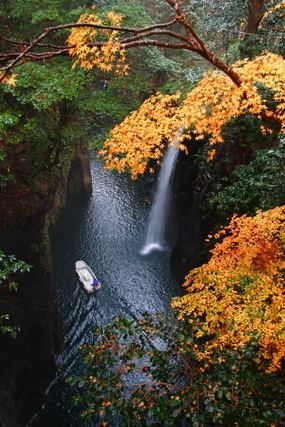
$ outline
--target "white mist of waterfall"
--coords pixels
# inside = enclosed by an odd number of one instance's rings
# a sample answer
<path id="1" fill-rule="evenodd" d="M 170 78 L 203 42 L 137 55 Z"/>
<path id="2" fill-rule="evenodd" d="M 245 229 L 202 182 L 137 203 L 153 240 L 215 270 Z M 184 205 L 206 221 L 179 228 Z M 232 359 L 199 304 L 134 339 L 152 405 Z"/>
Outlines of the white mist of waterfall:
<path id="1" fill-rule="evenodd" d="M 146 255 L 155 250 L 162 251 L 169 249 L 165 240 L 165 228 L 172 197 L 172 187 L 171 189 L 179 148 L 177 147 L 177 143 L 183 132 L 183 128 L 180 128 L 172 144 L 167 147 L 164 157 L 163 162 L 158 178 L 157 188 L 151 209 L 149 219 L 145 243 L 143 247 L 140 251 L 142 255 Z"/>

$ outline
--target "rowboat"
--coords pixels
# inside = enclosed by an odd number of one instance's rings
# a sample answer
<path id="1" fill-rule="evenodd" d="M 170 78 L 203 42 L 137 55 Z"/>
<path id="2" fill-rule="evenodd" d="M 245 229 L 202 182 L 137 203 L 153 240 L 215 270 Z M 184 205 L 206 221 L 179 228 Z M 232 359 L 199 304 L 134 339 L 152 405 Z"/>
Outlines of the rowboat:
<path id="1" fill-rule="evenodd" d="M 101 285 L 95 275 L 91 268 L 90 268 L 84 261 L 80 260 L 75 262 L 75 270 L 79 278 L 85 289 L 88 293 L 91 293 L 101 288 Z"/>

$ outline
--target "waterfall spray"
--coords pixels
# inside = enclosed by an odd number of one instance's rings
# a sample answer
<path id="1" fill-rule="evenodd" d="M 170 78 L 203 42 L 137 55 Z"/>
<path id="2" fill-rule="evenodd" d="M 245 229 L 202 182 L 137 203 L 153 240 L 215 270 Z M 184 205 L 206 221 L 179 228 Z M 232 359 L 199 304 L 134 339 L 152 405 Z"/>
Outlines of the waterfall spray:
<path id="1" fill-rule="evenodd" d="M 172 144 L 167 147 L 161 169 L 159 173 L 157 189 L 151 209 L 149 219 L 145 243 L 141 251 L 141 255 L 146 255 L 155 250 L 163 251 L 168 249 L 165 239 L 165 229 L 167 217 L 169 211 L 172 195 L 172 189 L 171 187 L 173 179 L 177 157 L 179 152 L 178 146 L 178 142 L 183 132 L 183 127 L 177 131 L 177 133 L 172 143 Z"/>

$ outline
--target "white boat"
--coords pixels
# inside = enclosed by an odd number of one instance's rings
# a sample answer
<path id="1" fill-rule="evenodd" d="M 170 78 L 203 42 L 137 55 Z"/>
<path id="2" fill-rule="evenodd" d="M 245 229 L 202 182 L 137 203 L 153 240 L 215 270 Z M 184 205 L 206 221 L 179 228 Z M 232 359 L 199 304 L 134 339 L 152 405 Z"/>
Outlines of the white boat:
<path id="1" fill-rule="evenodd" d="M 88 293 L 91 293 L 101 288 L 101 285 L 92 270 L 84 261 L 80 260 L 81 261 L 76 261 L 75 266 L 76 273 L 78 274 L 79 279 Z"/>

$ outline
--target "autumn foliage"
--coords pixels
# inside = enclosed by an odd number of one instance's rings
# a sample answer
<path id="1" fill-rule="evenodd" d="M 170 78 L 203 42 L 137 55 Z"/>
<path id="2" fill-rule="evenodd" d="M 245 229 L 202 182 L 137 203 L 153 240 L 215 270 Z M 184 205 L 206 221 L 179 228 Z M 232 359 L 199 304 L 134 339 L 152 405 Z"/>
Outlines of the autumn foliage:
<path id="1" fill-rule="evenodd" d="M 67 40 L 67 44 L 70 46 L 69 53 L 74 58 L 73 67 L 78 66 L 88 70 L 97 67 L 104 71 L 113 71 L 120 75 L 124 75 L 129 67 L 125 62 L 125 51 L 122 45 L 116 40 L 118 32 L 114 30 L 108 29 L 108 26 L 120 26 L 123 17 L 111 11 L 106 16 L 105 20 L 99 18 L 93 13 L 88 13 L 81 15 L 78 21 L 78 24 L 86 24 L 86 26 L 76 27 L 71 30 L 71 33 Z M 97 38 L 102 39 L 102 46 L 95 46 L 90 43 Z M 92 24 L 93 26 L 88 26 L 88 24 Z"/>
<path id="2" fill-rule="evenodd" d="M 165 0 L 175 13 L 173 19 L 168 22 L 149 26 L 144 28 L 126 28 L 122 26 L 122 16 L 111 11 L 103 17 L 98 16 L 92 6 L 90 11 L 81 15 L 77 23 L 46 28 L 44 32 L 31 43 L 17 42 L 20 52 L 3 54 L 3 60 L 8 61 L 8 65 L 2 67 L 2 73 L 0 80 L 9 84 L 15 84 L 16 75 L 8 76 L 12 69 L 28 60 L 39 61 L 59 55 L 71 56 L 73 60 L 73 67 L 77 66 L 87 70 L 97 67 L 104 71 L 125 75 L 129 69 L 126 63 L 126 49 L 142 46 L 153 46 L 170 49 L 179 49 L 194 52 L 218 69 L 207 74 L 187 96 L 183 101 L 178 93 L 173 96 L 158 94 L 145 101 L 139 110 L 131 114 L 119 125 L 114 128 L 106 142 L 101 154 L 106 161 L 106 167 L 130 171 L 133 177 L 144 172 L 147 168 L 149 159 L 158 159 L 164 150 L 159 146 L 173 137 L 178 129 L 182 127 L 186 130 L 184 137 L 200 139 L 208 137 L 211 147 L 208 154 L 209 161 L 214 157 L 216 150 L 215 144 L 223 143 L 223 128 L 231 119 L 247 114 L 257 117 L 260 121 L 260 129 L 264 134 L 272 132 L 270 124 L 280 125 L 280 132 L 284 134 L 285 112 L 285 62 L 282 56 L 267 52 L 253 60 L 242 60 L 230 67 L 213 54 L 195 32 L 189 19 L 183 9 L 182 3 L 175 0 Z M 51 34 L 64 29 L 71 29 L 65 46 L 54 46 L 51 52 L 34 52 L 35 48 Z M 284 4 L 283 0 L 268 10 L 264 19 L 278 9 L 282 16 Z M 182 31 L 173 31 L 174 24 L 178 25 Z M 272 101 L 268 104 L 267 95 L 272 95 Z M 165 41 L 164 37 L 169 37 L 169 41 Z"/>
<path id="3" fill-rule="evenodd" d="M 164 139 L 171 140 L 177 129 L 183 126 L 185 129 L 184 138 L 191 138 L 194 134 L 197 140 L 209 136 L 211 148 L 208 154 L 209 161 L 215 156 L 215 145 L 224 142 L 222 133 L 224 127 L 231 119 L 246 114 L 250 114 L 260 119 L 260 127 L 262 134 L 271 133 L 270 124 L 275 123 L 280 125 L 280 132 L 285 134 L 285 62 L 282 57 L 271 53 L 265 53 L 252 61 L 245 60 L 237 62 L 233 68 L 241 77 L 242 82 L 240 86 L 235 85 L 227 75 L 217 71 L 213 71 L 207 74 L 179 105 L 179 92 L 174 96 L 158 94 L 145 101 L 138 111 L 132 113 L 120 124 L 115 127 L 101 152 L 106 161 L 106 167 L 121 170 L 131 170 L 134 176 L 146 170 L 148 159 L 152 158 L 156 159 L 161 153 L 160 145 Z M 273 93 L 273 106 L 269 105 L 264 94 Z"/>
<path id="4" fill-rule="evenodd" d="M 144 173 L 148 165 L 149 159 L 154 159 L 158 161 L 163 155 L 163 148 L 162 139 L 167 137 L 173 141 L 179 133 L 179 122 L 175 118 L 177 107 L 178 94 L 174 96 L 158 94 L 149 98 L 137 111 L 130 113 L 122 123 L 118 125 L 111 131 L 110 138 L 105 141 L 104 147 L 99 154 L 104 157 L 106 168 L 115 169 L 121 172 L 126 170 L 130 171 L 133 178 L 140 174 Z M 180 143 L 181 150 L 186 148 Z"/>
<path id="5" fill-rule="evenodd" d="M 260 350 L 256 359 L 270 372 L 280 368 L 280 364 L 285 354 L 285 280 L 284 276 L 285 262 L 283 249 L 285 240 L 285 207 L 280 207 L 264 212 L 260 212 L 254 217 L 249 217 L 245 215 L 240 217 L 234 216 L 229 225 L 211 238 L 222 240 L 216 244 L 211 252 L 212 256 L 209 262 L 191 271 L 187 276 L 184 284 L 188 292 L 185 296 L 173 300 L 173 306 L 179 309 L 182 318 L 185 313 L 201 320 L 196 331 L 196 337 L 212 337 L 200 354 L 201 358 L 210 357 L 218 349 L 237 349 L 245 346 L 250 342 L 256 343 Z"/>
<path id="6" fill-rule="evenodd" d="M 187 97 L 178 113 L 181 118 L 185 120 L 188 128 L 194 128 L 196 134 L 203 136 L 209 133 L 211 144 L 223 142 L 222 132 L 223 126 L 233 118 L 245 114 L 251 114 L 264 121 L 261 126 L 263 132 L 272 132 L 268 129 L 267 124 L 272 122 L 281 124 L 283 134 L 285 130 L 285 81 L 284 77 L 285 67 L 285 60 L 276 54 L 266 53 L 251 61 L 246 60 L 238 61 L 233 68 L 240 74 L 243 83 L 239 86 L 234 85 L 227 77 L 216 71 L 208 74 Z M 274 93 L 274 99 L 276 108 L 269 107 L 263 95 L 267 92 Z"/>

